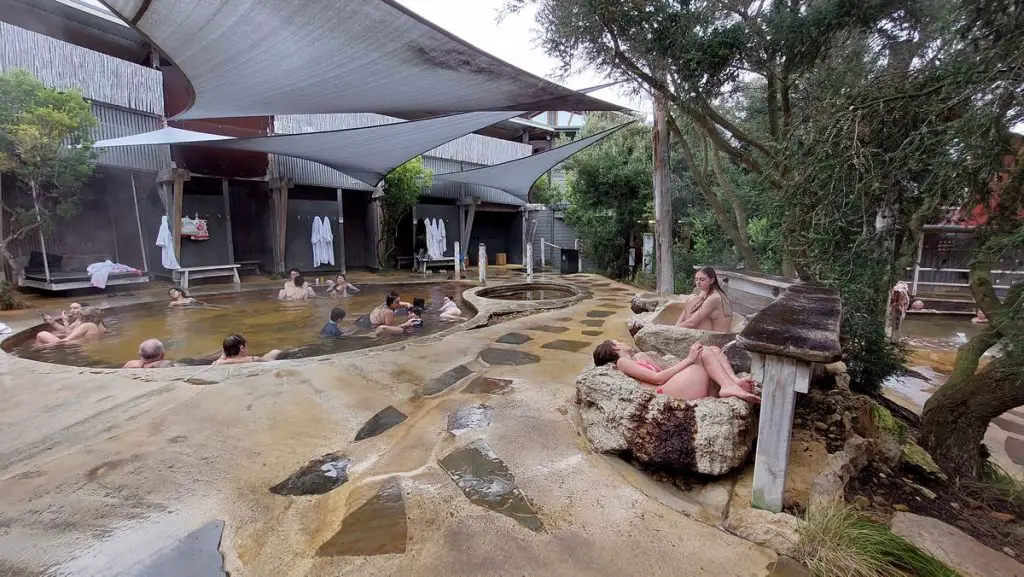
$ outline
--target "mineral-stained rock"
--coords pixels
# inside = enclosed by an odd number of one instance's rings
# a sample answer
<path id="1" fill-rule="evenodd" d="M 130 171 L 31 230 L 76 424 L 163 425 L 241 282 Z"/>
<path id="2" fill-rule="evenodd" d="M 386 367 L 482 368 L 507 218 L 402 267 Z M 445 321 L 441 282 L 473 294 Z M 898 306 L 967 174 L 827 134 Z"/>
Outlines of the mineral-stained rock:
<path id="1" fill-rule="evenodd" d="M 588 370 L 577 378 L 577 395 L 584 432 L 597 451 L 608 453 L 629 453 L 641 464 L 720 476 L 745 462 L 757 433 L 757 408 L 736 398 L 679 401 L 657 393 L 611 367 L 603 366 Z"/>
<path id="2" fill-rule="evenodd" d="M 631 300 L 631 309 L 634 313 L 639 314 L 647 312 L 652 312 L 662 305 L 666 303 L 672 299 L 672 295 L 663 295 L 655 293 L 636 293 Z"/>
<path id="3" fill-rule="evenodd" d="M 846 484 L 851 478 L 855 477 L 868 462 L 874 454 L 875 442 L 854 435 L 844 443 L 843 450 L 829 455 L 824 469 L 815 479 L 812 486 L 810 496 L 810 503 L 811 507 L 831 505 L 842 501 Z"/>
<path id="4" fill-rule="evenodd" d="M 639 350 L 664 355 L 669 354 L 684 358 L 688 355 L 690 347 L 697 342 L 709 346 L 721 347 L 736 372 L 750 372 L 750 357 L 748 353 L 733 342 L 736 334 L 698 330 L 666 325 L 647 323 L 634 336 L 634 340 Z"/>
<path id="5" fill-rule="evenodd" d="M 785 513 L 774 513 L 764 510 L 749 508 L 743 508 L 732 512 L 722 526 L 731 533 L 754 543 L 765 546 L 774 550 L 781 555 L 793 556 L 796 552 L 800 541 L 799 530 L 805 521 Z"/>
<path id="6" fill-rule="evenodd" d="M 645 325 L 651 323 L 654 317 L 654 313 L 640 313 L 632 316 L 627 322 L 627 328 L 629 331 L 631 336 L 635 336 Z"/>
<path id="7" fill-rule="evenodd" d="M 937 465 L 929 454 L 922 448 L 912 441 L 908 440 L 903 447 L 902 459 L 904 464 L 914 470 L 923 475 L 928 476 L 936 480 L 944 481 L 948 478 Z"/>

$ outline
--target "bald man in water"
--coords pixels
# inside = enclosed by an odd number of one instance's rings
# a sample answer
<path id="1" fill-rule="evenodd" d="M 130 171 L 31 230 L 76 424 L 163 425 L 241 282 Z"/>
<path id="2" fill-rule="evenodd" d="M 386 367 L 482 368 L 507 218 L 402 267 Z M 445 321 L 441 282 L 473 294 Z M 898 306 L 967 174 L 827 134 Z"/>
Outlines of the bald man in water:
<path id="1" fill-rule="evenodd" d="M 139 359 L 128 361 L 122 368 L 159 368 L 172 366 L 172 362 L 164 359 L 164 346 L 162 342 L 156 339 L 149 339 L 140 344 L 138 353 Z"/>

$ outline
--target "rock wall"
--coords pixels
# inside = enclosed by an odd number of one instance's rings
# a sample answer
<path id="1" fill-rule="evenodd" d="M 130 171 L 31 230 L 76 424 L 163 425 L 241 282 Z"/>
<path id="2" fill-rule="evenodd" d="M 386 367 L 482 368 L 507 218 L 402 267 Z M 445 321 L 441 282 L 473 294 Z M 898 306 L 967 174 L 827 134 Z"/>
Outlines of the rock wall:
<path id="1" fill-rule="evenodd" d="M 711 475 L 721 475 L 744 463 L 749 455 L 757 432 L 757 409 L 746 402 L 733 398 L 680 401 L 655 393 L 652 387 L 646 387 L 610 366 L 589 369 L 577 378 L 577 396 L 584 433 L 598 452 L 631 454 L 637 461 L 648 466 L 687 471 Z"/>

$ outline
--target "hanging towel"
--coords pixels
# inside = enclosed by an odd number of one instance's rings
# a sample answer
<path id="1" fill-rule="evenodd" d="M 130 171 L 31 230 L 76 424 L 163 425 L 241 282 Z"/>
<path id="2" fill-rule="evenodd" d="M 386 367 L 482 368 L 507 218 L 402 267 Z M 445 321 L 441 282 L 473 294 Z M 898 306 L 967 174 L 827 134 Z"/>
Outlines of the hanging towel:
<path id="1" fill-rule="evenodd" d="M 331 227 L 330 217 L 325 216 L 322 220 L 322 227 L 321 236 L 323 252 L 322 255 L 322 262 L 333 266 L 335 263 L 335 253 L 333 241 L 334 239 Z"/>
<path id="2" fill-rule="evenodd" d="M 439 219 L 438 221 L 440 229 L 439 242 L 439 253 L 442 258 L 447 248 L 446 223 L 443 220 Z"/>
<path id="3" fill-rule="evenodd" d="M 319 216 L 312 219 L 311 238 L 311 244 L 313 255 L 313 267 L 318 267 L 321 263 L 320 239 L 321 231 L 321 224 Z"/>
<path id="4" fill-rule="evenodd" d="M 430 255 L 433 260 L 439 258 L 437 250 L 438 244 L 439 230 L 436 219 L 431 219 L 431 224 L 432 236 L 431 234 L 432 241 L 430 247 Z"/>
<path id="5" fill-rule="evenodd" d="M 161 255 L 162 265 L 165 269 L 172 270 L 177 270 L 181 268 L 174 253 L 174 245 L 172 235 L 168 225 L 168 219 L 166 215 L 161 217 L 161 223 L 155 245 L 161 247 Z"/>
<path id="6" fill-rule="evenodd" d="M 106 260 L 107 261 L 90 264 L 87 268 L 87 272 L 90 276 L 92 285 L 97 288 L 104 289 L 107 284 L 108 278 L 111 273 L 130 273 L 141 274 L 141 271 L 129 266 Z"/>

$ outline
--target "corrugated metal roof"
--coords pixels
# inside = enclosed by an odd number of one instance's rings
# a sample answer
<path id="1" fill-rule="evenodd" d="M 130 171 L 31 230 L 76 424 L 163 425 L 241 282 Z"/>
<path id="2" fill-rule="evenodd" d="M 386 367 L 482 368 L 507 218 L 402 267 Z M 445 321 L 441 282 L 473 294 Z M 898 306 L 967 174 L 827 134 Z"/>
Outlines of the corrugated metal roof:
<path id="1" fill-rule="evenodd" d="M 190 108 L 175 117 L 181 119 L 288 114 L 374 111 L 389 114 L 462 112 L 484 110 L 616 110 L 620 107 L 568 89 L 528 73 L 483 52 L 412 13 L 391 0 L 361 0 L 355 3 L 332 0 L 251 0 L 244 2 L 227 0 L 104 0 L 105 4 L 152 41 L 183 71 L 196 95 Z"/>
<path id="2" fill-rule="evenodd" d="M 158 117 L 93 103 L 91 108 L 99 123 L 93 132 L 95 140 L 114 138 L 160 129 L 160 121 Z M 171 161 L 169 145 L 154 146 L 124 147 L 99 150 L 98 164 L 118 167 L 157 171 L 169 167 Z"/>

